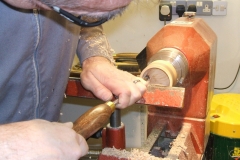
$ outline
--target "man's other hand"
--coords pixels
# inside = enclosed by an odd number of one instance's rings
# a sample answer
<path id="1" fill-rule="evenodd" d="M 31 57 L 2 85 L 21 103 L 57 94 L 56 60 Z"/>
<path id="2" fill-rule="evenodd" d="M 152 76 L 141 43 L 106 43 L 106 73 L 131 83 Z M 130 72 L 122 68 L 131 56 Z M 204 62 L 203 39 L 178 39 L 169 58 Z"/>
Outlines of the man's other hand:
<path id="1" fill-rule="evenodd" d="M 0 154 L 2 159 L 20 159 L 49 160 L 76 160 L 88 153 L 88 146 L 85 140 L 82 136 L 78 134 L 72 129 L 73 125 L 72 122 L 67 123 L 63 124 L 63 123 L 50 122 L 43 120 L 31 120 L 22 122 L 12 123 L 0 126 Z"/>

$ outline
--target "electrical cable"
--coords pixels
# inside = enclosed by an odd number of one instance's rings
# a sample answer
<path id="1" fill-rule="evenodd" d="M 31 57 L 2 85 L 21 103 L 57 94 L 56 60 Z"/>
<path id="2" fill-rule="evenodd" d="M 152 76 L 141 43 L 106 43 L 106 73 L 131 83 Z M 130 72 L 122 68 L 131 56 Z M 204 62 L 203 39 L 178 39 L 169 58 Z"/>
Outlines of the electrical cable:
<path id="1" fill-rule="evenodd" d="M 75 15 L 71 14 L 68 12 L 56 6 L 50 6 L 51 8 L 65 18 L 71 22 L 80 26 L 87 27 L 94 27 L 102 24 L 104 23 L 109 19 L 105 18 L 100 20 L 99 21 L 90 23 L 85 21 L 81 19 L 81 16 L 77 17 Z"/>
<path id="2" fill-rule="evenodd" d="M 235 77 L 231 83 L 231 84 L 226 87 L 222 88 L 215 88 L 213 89 L 220 90 L 224 90 L 229 88 L 233 85 L 237 78 L 240 70 L 240 64 L 239 64 L 237 72 L 235 76 Z"/>

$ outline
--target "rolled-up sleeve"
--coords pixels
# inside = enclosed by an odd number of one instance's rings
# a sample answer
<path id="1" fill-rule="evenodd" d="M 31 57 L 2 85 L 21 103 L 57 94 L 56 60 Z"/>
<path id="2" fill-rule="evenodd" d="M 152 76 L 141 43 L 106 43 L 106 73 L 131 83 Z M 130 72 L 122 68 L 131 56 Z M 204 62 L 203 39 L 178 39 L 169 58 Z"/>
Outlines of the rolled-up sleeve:
<path id="1" fill-rule="evenodd" d="M 83 61 L 90 57 L 97 56 L 105 57 L 106 58 L 112 63 L 114 63 L 114 60 L 112 55 L 114 52 L 112 48 L 110 46 L 105 34 L 103 33 L 103 29 L 101 25 L 100 26 L 92 27 L 82 27 L 81 29 L 78 46 L 77 50 L 77 54 L 80 60 L 81 65 Z"/>

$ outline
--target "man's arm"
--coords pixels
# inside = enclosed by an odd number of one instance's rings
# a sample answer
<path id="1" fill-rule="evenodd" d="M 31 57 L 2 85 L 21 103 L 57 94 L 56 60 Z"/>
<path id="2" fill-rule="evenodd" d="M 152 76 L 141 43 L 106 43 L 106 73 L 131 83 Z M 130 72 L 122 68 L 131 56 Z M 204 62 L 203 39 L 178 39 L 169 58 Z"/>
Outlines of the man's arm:
<path id="1" fill-rule="evenodd" d="M 124 108 L 133 104 L 141 98 L 146 89 L 146 83 L 144 80 L 129 73 L 118 69 L 114 65 L 114 61 L 112 55 L 113 51 L 110 46 L 105 35 L 102 30 L 101 26 L 90 28 L 83 28 L 80 35 L 80 39 L 77 52 L 80 59 L 82 65 L 81 80 L 82 83 L 85 88 L 93 92 L 95 96 L 105 101 L 113 99 L 113 94 L 119 98 L 119 102 L 117 105 L 118 108 Z M 141 81 L 136 84 L 132 82 L 137 79 Z"/>
<path id="2" fill-rule="evenodd" d="M 86 154 L 88 150 L 87 144 L 84 138 L 76 133 L 72 128 L 73 124 L 69 123 L 63 124 L 54 122 L 50 122 L 43 120 L 32 120 L 28 121 L 6 124 L 7 125 L 0 125 L 0 151 L 1 159 L 8 159 L 12 160 L 21 159 L 33 159 L 37 160 L 48 159 L 78 159 L 82 156 Z"/>
<path id="3" fill-rule="evenodd" d="M 110 61 L 112 63 L 114 63 L 114 60 L 112 55 L 114 52 L 112 48 L 110 46 L 107 39 L 105 34 L 103 33 L 103 29 L 101 25 L 100 26 L 92 27 L 81 27 L 80 38 L 77 51 L 79 57 L 81 65 L 83 62 L 84 61 L 90 57 L 98 56 L 99 57 L 104 57 Z"/>

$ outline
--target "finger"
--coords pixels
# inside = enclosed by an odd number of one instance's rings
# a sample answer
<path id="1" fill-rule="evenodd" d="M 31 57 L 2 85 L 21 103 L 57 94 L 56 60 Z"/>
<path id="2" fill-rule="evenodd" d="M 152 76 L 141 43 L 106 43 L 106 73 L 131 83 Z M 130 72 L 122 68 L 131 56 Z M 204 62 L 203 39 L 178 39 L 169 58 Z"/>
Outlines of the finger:
<path id="1" fill-rule="evenodd" d="M 82 157 L 88 153 L 89 147 L 86 141 L 81 135 L 77 134 L 78 137 L 77 137 L 80 148 L 80 152 L 81 151 L 79 156 Z"/>
<path id="2" fill-rule="evenodd" d="M 98 78 L 97 80 L 93 75 L 88 76 L 88 82 L 83 81 L 82 83 L 85 88 L 92 91 L 96 97 L 100 98 L 101 100 L 106 101 L 111 100 L 113 97 L 112 92 L 99 82 Z M 92 85 L 89 85 L 90 84 Z"/>
<path id="3" fill-rule="evenodd" d="M 146 86 L 148 85 L 148 81 L 146 81 L 143 79 L 139 77 L 135 77 L 137 78 L 133 81 L 139 80 L 138 83 L 134 83 L 137 88 L 138 88 L 142 95 L 146 90 Z"/>
<path id="4" fill-rule="evenodd" d="M 129 101 L 129 105 L 132 105 L 133 104 L 142 97 L 141 87 L 143 91 L 143 89 L 144 85 L 140 82 L 136 84 L 132 83 L 130 83 L 131 87 L 130 86 L 131 92 L 131 96 Z"/>
<path id="5" fill-rule="evenodd" d="M 129 92 L 128 94 L 127 89 L 125 92 L 121 92 L 121 94 L 119 96 L 119 104 L 116 105 L 117 108 L 124 108 L 133 104 L 142 97 L 142 96 L 146 90 L 146 84 L 148 83 L 141 78 L 135 77 L 132 78 L 136 78 L 134 80 L 130 80 L 127 82 L 126 82 Z"/>
<path id="6" fill-rule="evenodd" d="M 141 98 L 141 95 L 138 88 L 130 82 L 126 82 L 127 86 L 122 92 L 120 90 L 120 94 L 118 96 L 119 101 L 117 105 L 115 106 L 118 108 L 122 109 L 127 107 L 135 103 L 140 96 Z"/>
<path id="7" fill-rule="evenodd" d="M 116 108 L 122 109 L 127 107 L 128 105 L 129 107 L 130 102 L 129 104 L 131 94 L 129 91 L 129 94 L 120 94 L 118 97 L 118 103 L 116 104 Z"/>

